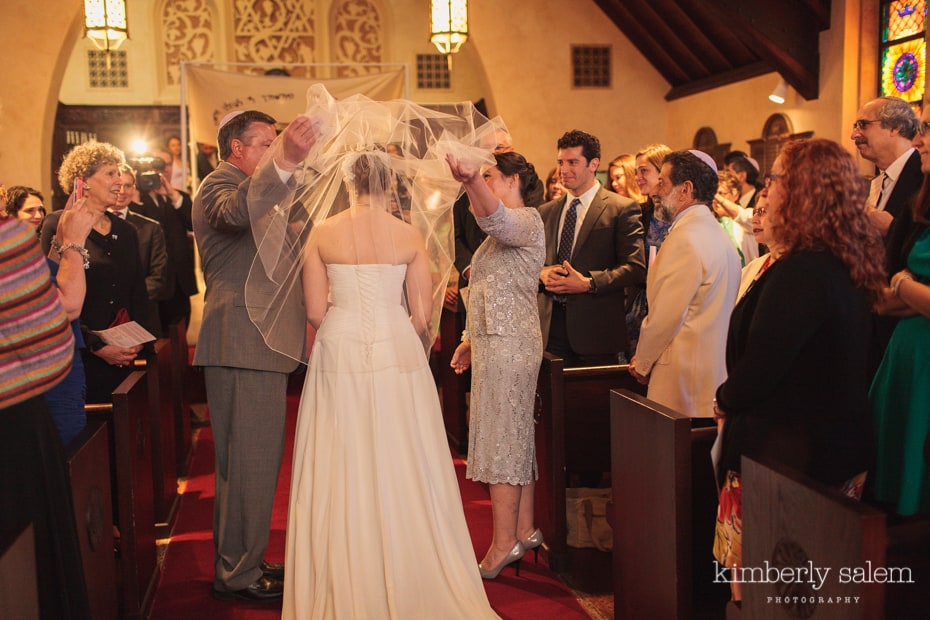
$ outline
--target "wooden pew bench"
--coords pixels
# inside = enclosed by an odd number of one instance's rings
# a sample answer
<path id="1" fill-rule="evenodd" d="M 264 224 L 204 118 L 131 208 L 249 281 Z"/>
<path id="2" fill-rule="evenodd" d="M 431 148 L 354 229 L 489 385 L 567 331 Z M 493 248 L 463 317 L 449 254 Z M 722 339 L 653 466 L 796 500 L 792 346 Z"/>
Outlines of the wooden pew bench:
<path id="1" fill-rule="evenodd" d="M 99 419 L 107 422 L 110 455 L 114 521 L 119 531 L 117 574 L 121 618 L 147 618 L 158 579 L 155 539 L 155 520 L 153 502 L 153 473 L 150 430 L 151 410 L 149 399 L 148 381 L 145 371 L 135 370 L 114 390 L 112 404 L 91 404 L 86 406 L 88 424 Z"/>
<path id="2" fill-rule="evenodd" d="M 154 355 L 135 366 L 145 368 L 148 385 L 150 438 L 153 488 L 153 505 L 156 537 L 164 538 L 170 535 L 170 530 L 179 505 L 177 445 L 175 439 L 177 423 L 175 393 L 181 390 L 175 382 L 174 355 L 169 338 L 160 338 L 154 344 Z"/>
<path id="3" fill-rule="evenodd" d="M 192 393 L 195 376 L 190 364 L 186 322 L 182 320 L 169 326 L 169 336 L 171 343 L 171 368 L 173 385 L 172 398 L 174 413 L 174 426 L 176 469 L 178 477 L 187 477 L 192 456 L 192 429 L 191 425 L 192 407 Z M 201 372 L 198 379 L 204 379 Z"/>
<path id="4" fill-rule="evenodd" d="M 693 618 L 721 618 L 730 593 L 728 584 L 713 583 L 712 550 L 717 499 L 710 449 L 716 436 L 714 419 L 691 418 L 627 390 L 611 392 L 610 438 L 612 457 L 612 522 L 614 526 L 613 583 L 615 618 L 620 619 L 653 619 L 686 620 Z"/>
<path id="5" fill-rule="evenodd" d="M 743 501 L 743 568 L 808 568 L 808 573 L 786 573 L 774 579 L 772 572 L 746 576 L 755 582 L 742 584 L 743 602 L 741 611 L 728 610 L 728 617 L 760 619 L 792 617 L 812 617 L 830 619 L 930 618 L 930 519 L 890 517 L 873 506 L 847 498 L 840 493 L 780 464 L 742 457 Z M 819 572 L 808 577 L 812 567 Z"/>
<path id="6" fill-rule="evenodd" d="M 0 537 L 0 609 L 3 613 L 3 617 L 14 618 L 40 618 L 37 576 L 37 566 L 35 550 L 35 538 L 33 524 L 30 522 L 19 530 Z"/>
<path id="7" fill-rule="evenodd" d="M 110 467 L 108 422 L 96 416 L 88 421 L 87 425 L 66 447 L 66 458 L 73 499 L 75 520 L 91 615 L 96 620 L 109 620 L 118 618 L 119 608 L 117 596 L 116 559 L 114 555 L 113 518 Z"/>
<path id="8" fill-rule="evenodd" d="M 547 544 L 549 565 L 555 572 L 566 572 L 569 568 L 569 549 L 567 544 L 566 489 L 582 478 L 594 480 L 611 471 L 610 420 L 610 391 L 615 388 L 645 391 L 628 373 L 628 365 L 565 368 L 563 359 L 544 352 L 537 385 L 536 438 L 536 456 L 540 475 L 535 488 L 535 514 L 538 527 L 542 530 Z"/>

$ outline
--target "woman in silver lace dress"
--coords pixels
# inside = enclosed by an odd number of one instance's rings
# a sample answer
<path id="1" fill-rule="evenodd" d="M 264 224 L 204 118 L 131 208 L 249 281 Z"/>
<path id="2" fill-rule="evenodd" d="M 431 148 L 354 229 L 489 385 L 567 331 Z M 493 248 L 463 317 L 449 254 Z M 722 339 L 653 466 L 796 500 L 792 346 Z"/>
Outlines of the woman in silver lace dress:
<path id="1" fill-rule="evenodd" d="M 492 544 L 479 566 L 483 578 L 494 579 L 507 564 L 518 562 L 527 549 L 538 550 L 543 535 L 535 527 L 533 511 L 534 486 L 536 477 L 533 412 L 536 383 L 542 355 L 542 342 L 536 298 L 538 277 L 545 258 L 545 238 L 542 220 L 536 209 L 525 206 L 525 200 L 540 182 L 533 167 L 521 154 L 511 152 L 495 154 L 496 165 L 482 172 L 448 157 L 455 179 L 463 183 L 479 226 L 489 235 L 472 257 L 466 333 L 451 362 L 459 374 L 472 365 L 471 408 L 467 478 L 489 483 L 494 527 Z"/>

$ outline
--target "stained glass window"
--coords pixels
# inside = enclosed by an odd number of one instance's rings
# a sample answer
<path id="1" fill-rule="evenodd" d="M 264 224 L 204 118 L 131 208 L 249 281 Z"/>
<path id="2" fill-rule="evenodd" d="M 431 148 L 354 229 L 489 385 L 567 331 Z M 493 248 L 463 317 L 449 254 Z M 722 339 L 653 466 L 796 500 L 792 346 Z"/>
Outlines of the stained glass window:
<path id="1" fill-rule="evenodd" d="M 927 14 L 927 0 L 894 0 L 881 2 L 880 95 L 897 96 L 909 102 L 919 105 L 923 97 L 926 83 L 926 49 L 925 34 Z"/>

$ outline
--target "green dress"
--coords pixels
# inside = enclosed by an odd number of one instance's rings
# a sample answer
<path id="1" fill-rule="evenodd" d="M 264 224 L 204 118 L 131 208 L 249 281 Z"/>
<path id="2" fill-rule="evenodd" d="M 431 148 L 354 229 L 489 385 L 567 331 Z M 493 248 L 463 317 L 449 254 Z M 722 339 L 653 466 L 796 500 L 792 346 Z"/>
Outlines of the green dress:
<path id="1" fill-rule="evenodd" d="M 870 389 L 870 399 L 876 432 L 877 454 L 875 474 L 875 499 L 895 505 L 901 515 L 930 514 L 930 465 L 924 460 L 924 446 L 930 430 L 930 319 L 922 315 L 902 319 L 896 327 Z M 908 257 L 908 268 L 918 280 L 924 283 L 930 282 L 930 227 L 917 241 Z"/>

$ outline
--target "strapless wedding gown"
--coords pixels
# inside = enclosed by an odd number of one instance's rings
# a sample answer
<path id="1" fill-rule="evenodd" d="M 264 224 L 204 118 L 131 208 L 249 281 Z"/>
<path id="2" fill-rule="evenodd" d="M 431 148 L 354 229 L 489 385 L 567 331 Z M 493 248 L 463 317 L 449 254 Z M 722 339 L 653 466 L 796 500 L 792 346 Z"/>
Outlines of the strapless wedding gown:
<path id="1" fill-rule="evenodd" d="M 285 586 L 283 608 L 284 618 L 385 619 L 413 620 L 430 618 L 463 619 L 497 618 L 487 600 L 464 516 L 462 504 L 444 428 L 436 389 L 421 342 L 401 304 L 406 265 L 327 265 L 332 304 L 319 329 L 312 351 L 300 404 L 295 443 L 287 529 Z"/>

